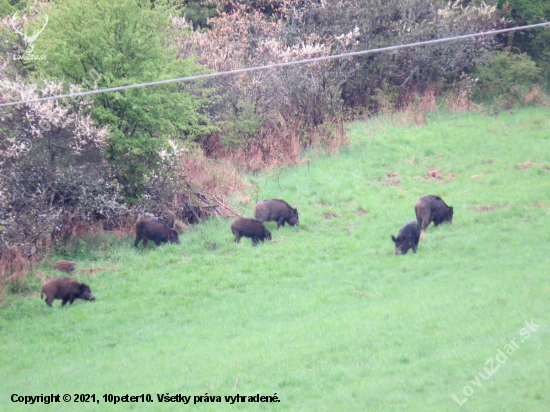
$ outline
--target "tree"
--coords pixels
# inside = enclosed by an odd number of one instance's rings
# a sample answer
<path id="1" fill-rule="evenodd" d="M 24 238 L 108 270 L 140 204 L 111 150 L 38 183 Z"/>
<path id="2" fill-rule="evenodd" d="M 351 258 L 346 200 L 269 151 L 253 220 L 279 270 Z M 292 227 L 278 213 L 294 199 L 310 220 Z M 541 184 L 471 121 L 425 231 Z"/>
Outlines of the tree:
<path id="1" fill-rule="evenodd" d="M 506 40 L 507 45 L 515 47 L 523 53 L 527 53 L 537 64 L 548 86 L 550 86 L 550 30 L 547 28 L 534 29 L 516 32 L 509 35 Z M 550 21 L 550 2 L 547 0 L 499 0 L 498 5 L 508 16 L 513 22 L 513 26 L 519 26 L 540 23 Z"/>
<path id="2" fill-rule="evenodd" d="M 26 6 L 27 2 L 26 0 L 0 0 L 0 18 L 3 18 L 10 15 L 19 10 L 21 10 Z"/>
<path id="3" fill-rule="evenodd" d="M 169 8 L 161 2 L 152 3 L 146 0 L 70 0 L 53 4 L 49 24 L 34 52 L 46 55 L 48 60 L 40 65 L 40 70 L 51 76 L 62 79 L 71 84 L 87 84 L 88 88 L 106 88 L 187 76 L 203 70 L 191 57 L 185 60 L 175 60 L 175 51 L 171 45 L 173 34 L 170 30 Z M 116 166 L 118 181 L 124 186 L 126 198 L 137 199 L 141 194 L 148 174 L 156 172 L 162 167 L 161 151 L 171 151 L 170 139 L 190 142 L 200 134 L 209 130 L 205 117 L 199 114 L 199 110 L 205 99 L 191 85 L 171 84 L 96 95 L 92 117 L 101 125 L 110 125 L 110 138 L 104 152 L 107 159 Z"/>
<path id="4" fill-rule="evenodd" d="M 187 20 L 191 20 L 195 29 L 202 28 L 206 28 L 208 25 L 208 19 L 214 16 L 218 11 L 217 4 L 211 1 L 206 0 L 183 0 L 180 11 L 180 14 L 185 16 Z"/>
<path id="5" fill-rule="evenodd" d="M 6 228 L 0 234 L 0 253 L 14 246 L 27 257 L 42 256 L 52 242 L 54 235 L 63 231 L 71 220 L 91 220 L 100 213 L 105 218 L 113 217 L 117 208 L 123 207 L 116 201 L 119 196 L 117 184 L 111 176 L 110 167 L 104 160 L 101 154 L 107 135 L 106 127 L 98 128 L 91 122 L 87 102 L 63 108 L 53 101 L 5 107 L 0 112 L 0 224 Z M 56 82 L 46 82 L 40 91 L 35 84 L 25 84 L 7 79 L 4 70 L 0 70 L 0 100 L 22 100 L 39 98 L 39 94 L 59 94 L 62 90 L 62 85 Z"/>

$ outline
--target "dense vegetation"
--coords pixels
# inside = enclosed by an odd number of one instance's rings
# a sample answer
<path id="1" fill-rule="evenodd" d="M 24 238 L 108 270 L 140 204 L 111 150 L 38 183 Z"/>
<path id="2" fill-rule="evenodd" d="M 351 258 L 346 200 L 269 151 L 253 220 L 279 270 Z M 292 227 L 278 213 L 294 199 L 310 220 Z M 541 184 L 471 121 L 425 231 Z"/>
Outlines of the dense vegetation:
<path id="1" fill-rule="evenodd" d="M 475 412 L 501 410 L 547 411 L 550 406 L 547 359 L 550 355 L 548 275 L 550 212 L 550 169 L 549 108 L 532 107 L 494 115 L 435 113 L 420 127 L 404 125 L 401 117 L 379 117 L 352 125 L 350 146 L 332 156 L 309 152 L 310 163 L 288 169 L 274 177 L 256 176 L 257 190 L 249 199 L 240 194 L 234 201 L 250 215 L 257 199 L 283 198 L 299 208 L 301 226 L 275 229 L 275 223 L 268 224 L 275 242 L 253 247 L 248 239 L 236 245 L 229 230 L 231 219 L 211 219 L 180 237 L 182 244 L 135 250 L 131 238 L 97 237 L 74 245 L 70 253 L 50 257 L 48 264 L 61 257 L 76 260 L 82 269 L 103 267 L 109 270 L 75 277 L 90 284 L 97 301 L 93 303 L 80 301 L 62 309 L 58 300 L 51 309 L 38 296 L 40 281 L 29 279 L 24 295 L 8 295 L 0 309 L 0 374 L 5 377 L 0 385 L 0 409 L 13 411 L 42 410 L 179 410 L 183 408 L 306 411 L 340 410 L 447 411 L 460 409 L 451 395 L 467 400 L 460 410 Z M 416 199 L 425 194 L 438 194 L 456 210 L 452 225 L 429 226 L 417 254 L 395 257 L 391 238 L 406 221 L 413 219 Z M 156 393 L 176 395 L 272 395 L 277 392 L 280 404 L 203 405 L 157 404 Z M 94 393 L 101 405 L 56 404 L 31 406 L 9 402 L 12 395 Z M 104 404 L 102 395 L 143 394 L 152 393 L 155 404 Z M 513 338 L 519 347 L 502 365 L 494 358 Z M 490 357 L 499 368 L 487 381 L 478 377 Z M 519 332 L 530 321 L 541 326 L 526 339 Z M 43 265 L 38 276 L 50 276 L 48 265 Z M 462 393 L 467 384 L 475 391 L 468 397 Z"/>
<path id="2" fill-rule="evenodd" d="M 173 84 L 6 108 L 0 109 L 0 281 L 24 275 L 52 249 L 89 231 L 118 229 L 125 232 L 142 216 L 157 217 L 166 207 L 175 211 L 181 224 L 213 215 L 236 215 L 225 199 L 244 187 L 243 174 L 300 162 L 303 149 L 334 149 L 347 143 L 346 122 L 372 114 L 405 111 L 421 124 L 426 112 L 437 107 L 454 111 L 480 109 L 483 102 L 494 114 L 529 102 L 544 103 L 543 80 L 547 78 L 546 50 L 516 42 L 517 37 L 487 37 L 400 51 L 216 78 L 202 82 Z M 215 2 L 122 0 L 54 1 L 34 4 L 2 0 L 0 10 L 5 19 L 0 22 L 0 102 L 230 70 L 482 31 L 544 19 L 548 11 L 542 3 L 508 2 L 504 4 L 476 2 L 340 0 L 336 1 L 220 0 Z M 542 42 L 548 30 L 534 32 L 532 42 Z"/>

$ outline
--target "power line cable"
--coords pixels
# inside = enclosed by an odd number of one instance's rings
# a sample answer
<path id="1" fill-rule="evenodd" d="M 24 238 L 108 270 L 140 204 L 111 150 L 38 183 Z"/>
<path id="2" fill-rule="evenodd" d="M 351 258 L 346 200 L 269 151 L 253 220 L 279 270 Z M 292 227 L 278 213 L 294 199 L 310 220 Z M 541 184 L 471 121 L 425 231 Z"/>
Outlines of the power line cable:
<path id="1" fill-rule="evenodd" d="M 515 31 L 522 30 L 545 27 L 550 25 L 550 22 L 544 22 L 530 25 L 457 36 L 406 44 L 353 52 L 344 53 L 335 55 L 319 57 L 288 62 L 278 63 L 267 65 L 199 75 L 130 85 L 116 87 L 62 95 L 52 96 L 15 102 L 11 102 L 0 104 L 0 107 L 31 103 L 67 98 L 72 98 L 124 90 L 159 85 L 210 78 L 275 68 L 311 63 L 321 61 L 372 54 L 387 51 L 397 50 L 414 47 L 447 42 L 477 37 L 493 35 Z"/>

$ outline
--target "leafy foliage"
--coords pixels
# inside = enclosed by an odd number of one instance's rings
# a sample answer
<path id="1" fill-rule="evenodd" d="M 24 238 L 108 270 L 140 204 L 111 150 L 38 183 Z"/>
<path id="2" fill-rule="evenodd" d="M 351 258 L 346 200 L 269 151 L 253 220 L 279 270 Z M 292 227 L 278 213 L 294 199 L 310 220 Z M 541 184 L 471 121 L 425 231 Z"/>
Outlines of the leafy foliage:
<path id="1" fill-rule="evenodd" d="M 22 10 L 27 4 L 27 0 L 0 0 L 0 18 L 3 18 L 10 15 L 19 10 Z"/>
<path id="2" fill-rule="evenodd" d="M 539 77 L 540 70 L 536 66 L 535 62 L 526 54 L 514 54 L 509 51 L 503 51 L 496 53 L 490 57 L 488 64 L 478 69 L 475 74 L 478 79 L 477 83 L 473 90 L 473 94 L 474 98 L 485 100 L 490 99 L 494 99 L 497 107 L 509 109 L 515 105 L 522 102 L 522 100 Z"/>
<path id="3" fill-rule="evenodd" d="M 419 112 L 435 106 L 438 96 L 447 92 L 450 110 L 466 110 L 471 107 L 470 94 L 475 81 L 470 75 L 478 67 L 477 97 L 496 95 L 499 106 L 515 102 L 539 73 L 524 55 L 506 55 L 490 60 L 496 44 L 494 37 L 485 38 L 371 55 L 214 78 L 202 83 L 179 83 L 96 95 L 83 102 L 78 97 L 54 104 L 21 106 L 0 113 L 7 122 L 0 126 L 0 142 L 3 158 L 2 183 L 18 196 L 1 198 L 7 210 L 19 210 L 30 216 L 46 216 L 50 221 L 27 221 L 42 231 L 36 234 L 17 229 L 11 217 L 5 214 L 3 233 L 19 233 L 32 244 L 71 229 L 70 216 L 87 224 L 98 219 L 155 215 L 168 204 L 177 205 L 181 216 L 205 203 L 199 186 L 217 187 L 221 197 L 233 191 L 218 184 L 234 165 L 257 172 L 267 167 L 299 162 L 304 147 L 335 148 L 348 142 L 345 121 L 357 115 L 404 108 L 406 117 L 421 123 L 424 114 L 406 110 L 418 102 Z M 33 27 L 35 16 L 46 10 L 51 20 L 36 44 L 34 53 L 47 56 L 47 61 L 24 63 L 5 59 L 2 68 L 2 100 L 87 89 L 113 87 L 186 76 L 211 71 L 225 71 L 457 35 L 506 26 L 500 11 L 479 1 L 387 0 L 286 1 L 276 0 L 153 0 L 69 0 L 60 2 L 41 3 L 25 10 L 24 26 Z M 25 46 L 5 20 L 0 22 L 0 52 L 4 56 Z M 538 9 L 532 15 L 540 15 L 545 9 Z"/>
<path id="4" fill-rule="evenodd" d="M 289 17 L 291 24 L 287 34 L 288 41 L 294 43 L 303 41 L 304 36 L 316 35 L 318 39 L 337 38 L 346 33 L 354 32 L 353 38 L 357 43 L 356 49 L 364 50 L 441 38 L 497 28 L 499 20 L 494 7 L 469 5 L 465 7 L 458 2 L 450 2 L 444 7 L 439 7 L 437 2 L 422 0 L 407 1 L 395 0 L 381 2 L 373 1 L 339 0 L 332 2 L 304 1 L 293 9 Z M 470 70 L 489 56 L 495 42 L 493 38 L 487 38 L 442 44 L 376 54 L 355 59 L 355 64 L 346 68 L 346 80 L 342 87 L 342 97 L 348 106 L 366 105 L 376 110 L 378 103 L 376 98 L 377 90 L 396 92 L 396 107 L 405 106 L 415 93 L 421 93 L 434 85 L 455 80 L 464 71 Z M 342 67 L 347 62 L 341 61 Z"/>
<path id="5" fill-rule="evenodd" d="M 48 62 L 40 66 L 43 71 L 73 84 L 92 83 L 86 77 L 92 70 L 100 74 L 94 86 L 105 88 L 187 76 L 203 69 L 190 59 L 175 61 L 174 52 L 166 38 L 170 35 L 168 27 L 168 8 L 157 2 L 153 8 L 150 2 L 143 0 L 86 0 L 58 3 L 52 10 L 52 22 L 44 36 L 45 40 L 40 43 L 39 52 L 48 56 Z M 170 139 L 192 142 L 196 136 L 209 130 L 205 118 L 198 113 L 203 100 L 188 86 L 176 84 L 102 94 L 94 97 L 95 105 L 91 115 L 101 124 L 110 126 L 110 139 L 105 150 L 106 157 L 117 168 L 117 178 L 123 186 L 127 197 L 137 199 L 143 191 L 146 175 L 160 169 L 163 162 L 159 154 L 162 150 L 171 150 Z"/>
<path id="6" fill-rule="evenodd" d="M 21 105 L 2 110 L 0 132 L 0 221 L 5 228 L 0 235 L 0 251 L 17 245 L 26 256 L 41 256 L 71 220 L 89 221 L 99 214 L 106 218 L 112 217 L 122 205 L 117 201 L 119 189 L 112 175 L 111 167 L 104 161 L 101 153 L 108 136 L 106 127 L 100 128 L 95 126 L 89 114 L 90 102 L 81 102 L 77 105 L 61 107 L 57 102 L 48 101 L 43 103 Z M 0 82 L 1 97 L 17 100 L 37 98 L 39 93 L 56 94 L 62 91 L 62 84 L 48 81 L 40 91 L 35 84 L 26 85 L 3 78 Z"/>
<path id="7" fill-rule="evenodd" d="M 218 10 L 216 2 L 205 0 L 184 0 L 182 6 L 179 13 L 192 22 L 195 29 L 208 27 L 208 20 L 216 14 Z"/>
<path id="8" fill-rule="evenodd" d="M 264 165 L 272 165 L 287 154 L 276 151 L 282 149 L 288 152 L 288 145 L 271 145 L 273 135 L 284 130 L 285 138 L 304 146 L 336 141 L 348 108 L 359 111 L 366 107 L 370 111 L 379 110 L 381 106 L 404 107 L 417 95 L 452 87 L 461 80 L 461 74 L 486 61 L 496 41 L 490 37 L 479 40 L 466 41 L 355 58 L 326 61 L 216 79 L 207 83 L 213 90 L 209 115 L 222 131 L 199 140 L 212 153 L 245 152 L 248 159 L 259 158 Z M 495 28 L 501 23 L 494 7 L 451 3 L 444 7 L 427 0 L 377 2 L 371 1 L 341 0 L 330 2 L 307 0 L 289 3 L 273 0 L 241 2 L 234 0 L 218 1 L 220 13 L 210 19 L 210 30 L 194 32 L 192 36 L 181 38 L 180 54 L 187 57 L 196 52 L 198 61 L 214 71 L 224 71 L 331 55 L 351 51 L 419 41 Z M 175 18 L 173 25 L 181 25 Z"/>
<path id="9" fill-rule="evenodd" d="M 506 45 L 517 48 L 522 53 L 527 53 L 536 63 L 541 70 L 541 74 L 545 80 L 547 86 L 550 86 L 550 31 L 547 27 L 542 29 L 520 31 L 510 34 L 508 39 L 506 39 Z M 546 0 L 499 0 L 498 5 L 507 15 L 513 22 L 513 26 L 519 26 L 540 23 L 550 21 L 550 3 Z"/>

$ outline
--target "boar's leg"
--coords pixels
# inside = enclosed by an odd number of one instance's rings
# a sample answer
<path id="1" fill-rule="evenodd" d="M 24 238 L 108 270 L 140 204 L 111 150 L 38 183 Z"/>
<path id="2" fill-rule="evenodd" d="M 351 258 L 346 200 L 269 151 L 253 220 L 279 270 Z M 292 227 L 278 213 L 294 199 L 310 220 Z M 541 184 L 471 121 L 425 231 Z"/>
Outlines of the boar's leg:
<path id="1" fill-rule="evenodd" d="M 425 230 L 426 230 L 429 225 L 430 222 L 429 217 L 422 217 L 422 229 Z"/>
<path id="2" fill-rule="evenodd" d="M 137 235 L 135 241 L 134 246 L 137 247 L 138 247 L 139 242 L 142 238 L 138 236 Z"/>
<path id="3" fill-rule="evenodd" d="M 240 242 L 241 236 L 238 232 L 236 235 L 235 233 L 235 242 L 238 243 Z"/>
<path id="4" fill-rule="evenodd" d="M 144 238 L 143 241 L 143 245 L 145 249 L 147 246 L 148 240 Z"/>
<path id="5" fill-rule="evenodd" d="M 52 303 L 54 299 L 53 295 L 52 297 L 47 297 L 46 301 L 47 305 L 50 305 L 48 306 L 52 307 Z"/>
<path id="6" fill-rule="evenodd" d="M 69 299 L 70 298 L 66 297 L 64 299 L 63 297 L 62 306 L 62 307 L 65 306 L 66 302 L 67 303 Z"/>

